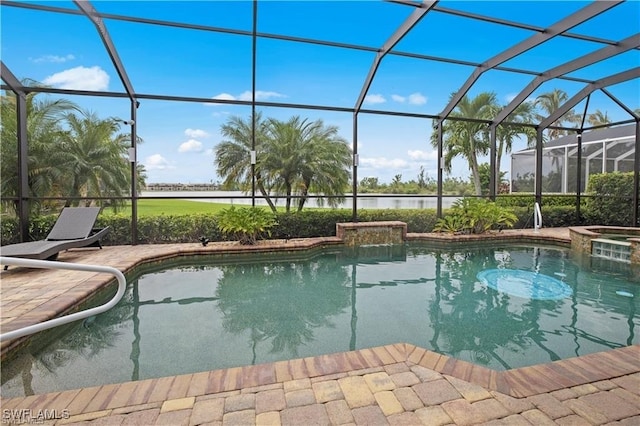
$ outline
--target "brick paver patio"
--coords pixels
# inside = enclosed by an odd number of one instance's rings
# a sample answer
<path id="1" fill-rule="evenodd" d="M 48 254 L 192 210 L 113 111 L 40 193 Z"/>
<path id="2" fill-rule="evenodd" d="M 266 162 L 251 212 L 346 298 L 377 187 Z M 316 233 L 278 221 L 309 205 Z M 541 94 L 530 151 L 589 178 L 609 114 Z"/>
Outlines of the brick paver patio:
<path id="1" fill-rule="evenodd" d="M 603 424 L 640 425 L 640 345 L 546 364 L 499 372 L 443 356 L 409 344 L 399 343 L 394 345 L 273 363 L 117 384 L 2 400 L 2 424 L 17 424 L 44 420 L 45 424 L 149 425 L 153 424 L 188 425 L 210 424 L 233 425 L 255 424 L 268 425 L 361 424 L 422 425 L 470 424 L 511 425 L 547 424 L 598 425 Z M 5 331 L 58 315 L 108 282 L 111 277 L 72 271 L 35 270 L 14 267 L 0 274 L 1 324 Z M 213 243 L 206 247 L 194 244 L 106 247 L 102 250 L 84 249 L 61 253 L 60 261 L 107 265 L 126 271 L 142 262 L 184 255 L 247 250 L 232 243 Z M 517 239 L 526 237 L 540 241 L 568 242 L 567 229 L 544 229 L 534 235 L 531 231 L 505 231 L 491 238 Z M 335 238 L 266 242 L 248 250 L 299 249 L 321 244 L 340 244 Z M 5 342 L 2 346 L 3 356 L 20 342 Z M 408 239 L 430 239 L 431 235 L 408 234 Z"/>

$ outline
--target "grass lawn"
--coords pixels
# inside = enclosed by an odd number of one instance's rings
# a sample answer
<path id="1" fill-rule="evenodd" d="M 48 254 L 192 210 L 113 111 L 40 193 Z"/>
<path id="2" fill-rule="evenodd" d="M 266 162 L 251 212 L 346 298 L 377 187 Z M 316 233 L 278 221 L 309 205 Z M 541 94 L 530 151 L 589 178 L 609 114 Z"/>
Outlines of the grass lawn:
<path id="1" fill-rule="evenodd" d="M 198 213 L 217 213 L 222 210 L 231 207 L 232 204 L 191 201 L 179 199 L 138 199 L 138 217 L 165 215 L 178 215 Z M 118 214 L 130 216 L 132 206 L 128 203 L 119 210 Z M 115 214 L 113 210 L 109 208 L 102 209 L 101 215 L 111 215 Z M 235 207 L 250 207 L 250 204 L 237 204 L 236 202 Z M 285 211 L 284 206 L 278 206 L 277 211 Z M 268 209 L 268 206 L 257 206 Z"/>
<path id="2" fill-rule="evenodd" d="M 144 216 L 171 215 L 176 215 L 198 213 L 216 213 L 223 209 L 230 207 L 230 204 L 200 202 L 175 199 L 154 199 L 150 200 L 138 200 L 138 217 Z M 119 210 L 120 214 L 130 215 L 131 210 L 131 206 L 129 202 L 125 207 Z M 107 208 L 103 210 L 102 214 L 106 215 L 113 214 L 112 210 Z"/>
<path id="3" fill-rule="evenodd" d="M 197 213 L 216 213 L 226 208 L 230 208 L 232 204 L 202 202 L 177 199 L 152 199 L 148 200 L 138 200 L 138 217 L 163 215 L 177 215 Z M 124 208 L 119 211 L 120 214 L 130 215 L 131 207 L 128 203 Z M 104 209 L 102 214 L 106 215 L 113 214 L 113 211 L 109 209 Z M 250 207 L 250 205 L 235 204 L 236 207 Z M 266 205 L 263 207 L 269 209 Z"/>

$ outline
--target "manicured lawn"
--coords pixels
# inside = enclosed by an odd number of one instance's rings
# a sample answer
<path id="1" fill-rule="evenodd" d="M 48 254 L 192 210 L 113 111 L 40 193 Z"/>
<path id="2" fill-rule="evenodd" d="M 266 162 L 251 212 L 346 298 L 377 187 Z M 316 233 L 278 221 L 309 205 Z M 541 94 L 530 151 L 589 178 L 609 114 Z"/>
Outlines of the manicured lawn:
<path id="1" fill-rule="evenodd" d="M 177 199 L 152 199 L 148 200 L 138 200 L 138 217 L 163 215 L 177 215 L 197 213 L 217 213 L 223 209 L 231 207 L 231 204 L 219 203 L 213 203 L 192 201 Z M 130 203 L 118 212 L 129 216 L 131 210 Z M 108 209 L 104 209 L 102 214 L 112 214 L 112 210 Z M 235 204 L 236 207 L 250 207 L 250 205 Z"/>
<path id="2" fill-rule="evenodd" d="M 154 216 L 163 214 L 166 215 L 176 215 L 198 213 L 216 213 L 225 208 L 230 207 L 230 204 L 200 202 L 175 199 L 176 200 L 154 199 L 152 200 L 139 200 L 137 204 L 138 208 L 138 216 Z M 132 207 L 128 204 L 118 212 L 121 214 L 129 215 Z M 102 214 L 112 214 L 112 210 L 108 209 L 104 209 Z"/>
<path id="3" fill-rule="evenodd" d="M 224 209 L 232 206 L 233 204 L 200 202 L 177 199 L 144 199 L 138 201 L 138 217 L 164 215 L 178 215 L 198 213 L 216 213 Z M 130 215 L 132 207 L 128 204 L 119 210 L 118 214 L 126 215 Z M 101 215 L 110 215 L 115 214 L 109 207 L 102 210 Z M 250 204 L 238 204 L 234 204 L 237 208 L 246 207 L 250 207 Z M 283 206 L 277 206 L 278 211 L 285 211 Z M 267 209 L 267 206 L 257 206 Z"/>

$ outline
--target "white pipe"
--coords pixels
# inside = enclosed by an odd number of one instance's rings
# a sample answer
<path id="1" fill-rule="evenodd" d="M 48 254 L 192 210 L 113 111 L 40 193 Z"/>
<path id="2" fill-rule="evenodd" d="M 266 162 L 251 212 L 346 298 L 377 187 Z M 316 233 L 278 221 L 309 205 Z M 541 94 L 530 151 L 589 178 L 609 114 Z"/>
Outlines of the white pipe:
<path id="1" fill-rule="evenodd" d="M 118 289 L 114 297 L 109 301 L 103 305 L 57 318 L 56 318 L 0 334 L 0 342 L 25 336 L 92 316 L 99 314 L 108 310 L 117 304 L 125 293 L 126 287 L 126 279 L 122 272 L 112 267 L 69 263 L 64 262 L 4 257 L 0 257 L 0 264 L 11 266 L 21 266 L 31 268 L 62 269 L 106 273 L 114 275 L 118 282 Z"/>
<path id="2" fill-rule="evenodd" d="M 542 215 L 540 206 L 538 202 L 535 202 L 534 207 L 534 232 L 539 232 L 539 230 L 542 226 Z"/>

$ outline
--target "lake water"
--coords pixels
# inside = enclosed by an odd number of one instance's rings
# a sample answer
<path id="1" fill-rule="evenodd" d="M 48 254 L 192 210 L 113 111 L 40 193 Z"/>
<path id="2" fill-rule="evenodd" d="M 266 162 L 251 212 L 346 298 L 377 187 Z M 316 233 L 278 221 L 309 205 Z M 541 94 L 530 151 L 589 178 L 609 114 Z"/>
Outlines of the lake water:
<path id="1" fill-rule="evenodd" d="M 394 194 L 367 194 L 357 196 L 357 208 L 362 209 L 388 209 L 437 208 L 437 196 L 414 196 Z M 251 198 L 240 198 L 247 196 L 240 191 L 140 191 L 140 198 L 175 197 L 192 201 L 234 204 L 241 205 L 252 205 Z M 450 197 L 443 197 L 442 204 L 443 208 L 448 208 L 460 197 L 451 195 Z M 351 194 L 345 194 L 348 198 L 338 207 L 343 208 L 352 208 L 352 201 Z M 318 202 L 317 198 L 311 198 L 306 202 L 305 207 L 323 207 Z M 285 198 L 274 199 L 276 206 L 285 206 Z M 256 205 L 267 205 L 265 200 L 256 196 Z"/>

